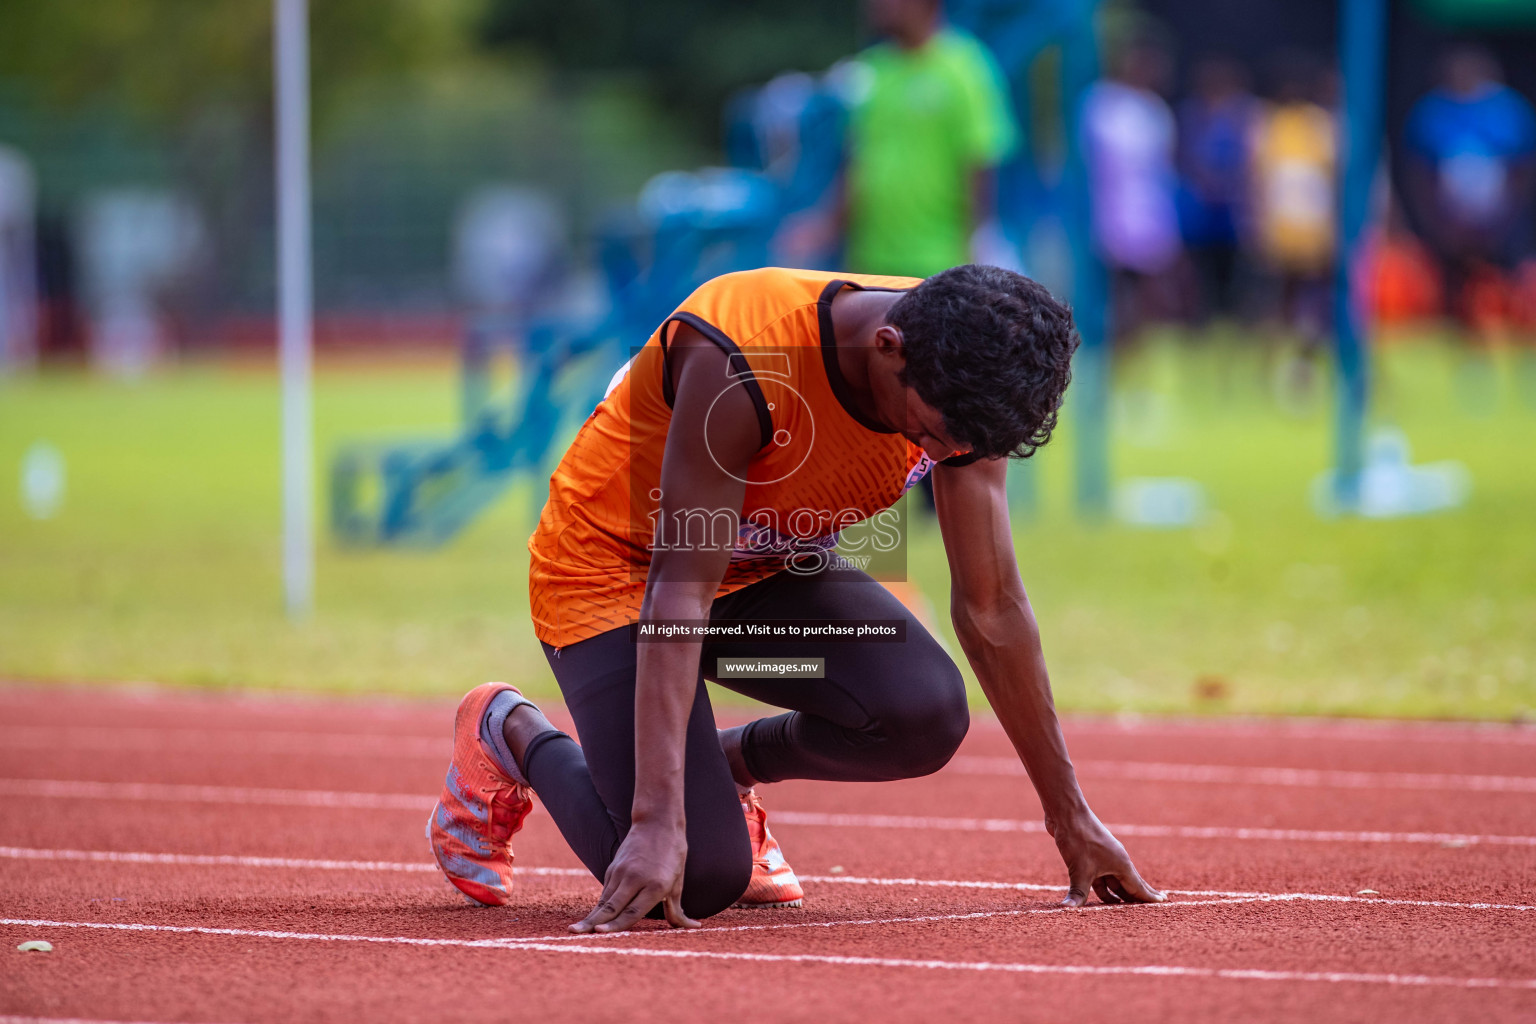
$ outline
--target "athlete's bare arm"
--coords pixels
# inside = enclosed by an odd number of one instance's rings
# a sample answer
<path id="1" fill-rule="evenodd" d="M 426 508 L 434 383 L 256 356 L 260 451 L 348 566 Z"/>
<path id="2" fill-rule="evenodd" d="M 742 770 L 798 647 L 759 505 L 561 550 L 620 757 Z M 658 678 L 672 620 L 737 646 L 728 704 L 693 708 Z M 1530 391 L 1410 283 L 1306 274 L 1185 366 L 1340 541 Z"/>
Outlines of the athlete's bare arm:
<path id="1" fill-rule="evenodd" d="M 1046 826 L 1067 866 L 1071 887 L 1064 903 L 1080 907 L 1092 890 L 1106 903 L 1162 901 L 1163 895 L 1142 880 L 1122 846 L 1091 811 L 1076 780 L 1054 708 L 1038 628 L 1016 565 L 1006 495 L 1006 460 L 980 460 L 967 466 L 938 466 L 935 470 L 935 501 L 952 578 L 951 611 L 958 640 L 984 692 L 1031 778 L 1044 808 Z"/>
<path id="2" fill-rule="evenodd" d="M 687 848 L 684 811 L 684 755 L 686 726 L 699 678 L 701 643 L 640 643 L 636 687 L 636 783 L 630 829 L 609 868 L 598 905 L 572 930 L 609 932 L 627 929 L 660 902 L 673 926 L 698 927 L 683 913 L 680 901 Z M 730 388 L 726 354 L 692 328 L 678 324 L 671 342 L 668 362 L 676 393 L 662 462 L 660 515 L 665 523 L 679 523 L 685 510 L 727 510 L 736 518 L 742 508 L 748 464 L 763 442 L 755 408 L 745 388 Z M 659 545 L 653 550 L 641 618 L 707 621 L 737 535 L 713 529 L 714 518 L 704 516 L 712 528 L 689 536 L 690 547 Z"/>

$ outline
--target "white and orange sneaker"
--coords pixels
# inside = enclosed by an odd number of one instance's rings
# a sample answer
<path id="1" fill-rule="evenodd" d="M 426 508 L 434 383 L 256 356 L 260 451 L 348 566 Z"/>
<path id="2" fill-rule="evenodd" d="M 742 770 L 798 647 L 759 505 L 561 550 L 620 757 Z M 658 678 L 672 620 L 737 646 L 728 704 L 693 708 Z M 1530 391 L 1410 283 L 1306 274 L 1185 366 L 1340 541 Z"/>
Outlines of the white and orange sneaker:
<path id="1" fill-rule="evenodd" d="M 797 908 L 803 905 L 803 890 L 793 870 L 787 863 L 780 847 L 767 827 L 765 810 L 755 791 L 750 790 L 740 798 L 748 827 L 753 856 L 753 868 L 750 882 L 745 892 L 733 906 L 747 909 Z"/>

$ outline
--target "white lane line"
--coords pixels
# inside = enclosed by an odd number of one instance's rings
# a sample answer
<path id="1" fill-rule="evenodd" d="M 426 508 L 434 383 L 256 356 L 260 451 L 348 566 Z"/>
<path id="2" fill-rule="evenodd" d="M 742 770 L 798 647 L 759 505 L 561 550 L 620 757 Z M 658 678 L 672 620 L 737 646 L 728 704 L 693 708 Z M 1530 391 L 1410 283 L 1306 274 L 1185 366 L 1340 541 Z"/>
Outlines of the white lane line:
<path id="1" fill-rule="evenodd" d="M 434 798 L 419 795 L 144 783 L 112 783 L 59 780 L 0 779 L 0 795 L 92 799 L 429 811 L 435 804 Z M 1219 839 L 1292 842 L 1385 843 L 1536 847 L 1536 836 L 1450 833 L 1288 829 L 1247 827 L 1122 824 L 1108 825 L 1117 835 L 1147 838 Z M 914 829 L 931 831 L 1044 833 L 1043 823 L 1038 820 L 928 816 L 849 814 L 774 810 L 774 823 L 795 826 Z"/>
<path id="2" fill-rule="evenodd" d="M 710 933 L 778 931 L 805 929 L 857 928 L 896 924 L 946 923 L 1016 917 L 1090 912 L 1114 909 L 1115 905 L 1093 903 L 1080 907 L 1051 906 L 873 919 L 852 919 L 748 925 L 706 925 L 699 929 L 681 929 L 661 928 L 610 933 L 558 934 L 528 937 L 505 937 L 502 941 L 508 944 L 591 941 L 596 940 L 672 936 L 682 937 Z M 1224 897 L 1177 901 L 1143 905 L 1152 908 L 1182 908 L 1279 902 L 1312 898 L 1306 894 L 1281 894 L 1243 893 Z M 1062 891 L 1058 886 L 1027 886 L 1034 890 Z M 1414 901 L 1388 901 L 1389 903 L 1423 905 Z M 1471 907 L 1465 904 L 1435 904 L 1440 906 Z M 1536 907 L 1512 906 L 1503 909 L 1536 909 Z M 554 869 L 566 874 L 568 869 Z M 1485 909 L 1494 905 L 1481 905 Z"/>
<path id="3" fill-rule="evenodd" d="M 634 937 L 690 936 L 730 932 L 753 932 L 819 928 L 824 929 L 917 923 L 939 923 L 1043 915 L 1055 915 L 1117 910 L 1131 912 L 1131 907 L 1115 904 L 1091 903 L 1080 907 L 1052 906 L 876 919 L 835 920 L 752 925 L 705 926 L 699 929 L 677 929 L 667 928 L 609 933 L 564 934 L 508 939 L 517 943 L 539 943 Z M 1303 901 L 1315 898 L 1309 894 L 1262 894 L 1255 893 L 1221 898 L 1170 901 L 1153 904 L 1136 904 L 1136 912 L 1201 907 Z M 1385 900 L 1396 905 L 1470 907 L 1474 905 Z M 1515 910 L 1536 910 L 1536 906 L 1515 905 L 1500 908 Z M 1477 905 L 1489 909 L 1495 905 Z"/>
<path id="4" fill-rule="evenodd" d="M 322 714 L 344 714 L 355 720 L 363 716 L 394 723 L 419 723 L 424 733 L 447 728 L 452 721 L 453 703 L 413 699 L 350 699 L 296 694 L 286 691 L 245 690 L 231 696 L 138 682 L 127 685 L 24 684 L 0 680 L 0 706 L 22 707 L 58 716 L 60 699 L 85 701 L 98 710 L 104 701 L 116 702 L 135 713 L 167 709 L 179 713 L 207 712 L 216 731 L 232 710 L 266 719 L 293 718 L 309 721 Z M 1062 716 L 1069 738 L 1075 733 L 1126 735 L 1189 735 L 1340 740 L 1536 744 L 1536 724 L 1527 722 L 1469 721 L 1241 715 L 1221 716 L 1153 715 L 1127 712 L 1122 714 L 1068 713 Z M 976 715 L 972 727 L 1002 735 L 1002 728 L 991 715 Z M 733 724 L 748 720 L 748 709 L 723 706 L 719 715 Z M 542 702 L 545 713 L 567 718 L 559 701 Z"/>
<path id="5" fill-rule="evenodd" d="M 0 749 L 54 749 L 64 747 L 98 750 L 159 752 L 171 747 L 182 750 L 216 750 L 225 755 L 336 757 L 372 756 L 445 761 L 451 754 L 451 740 L 444 738 L 282 731 L 0 726 Z M 1169 763 L 1131 760 L 1081 760 L 1074 763 L 1079 775 L 1090 778 L 1197 784 L 1236 784 L 1363 789 L 1446 790 L 1500 793 L 1536 793 L 1536 776 L 1337 770 Z M 943 772 L 964 775 L 1026 776 L 1017 757 L 960 755 L 954 758 Z"/>
<path id="6" fill-rule="evenodd" d="M 1084 777 L 1135 781 L 1371 789 L 1446 790 L 1486 792 L 1536 793 L 1536 777 L 1521 776 L 1334 770 L 1184 764 L 1134 761 L 1086 760 L 1075 762 L 1078 774 Z M 976 775 L 1025 776 L 1025 770 L 1017 758 L 956 756 L 945 769 L 957 774 Z"/>
<path id="7" fill-rule="evenodd" d="M 1152 838 L 1229 839 L 1273 841 L 1372 843 L 1446 844 L 1454 846 L 1491 845 L 1528 847 L 1536 845 L 1536 836 L 1416 832 L 1317 830 L 1207 826 L 1149 825 L 1120 823 L 1106 826 L 1119 836 Z M 1045 833 L 1043 822 L 1035 820 L 823 813 L 775 809 L 772 814 L 775 825 L 933 830 L 940 831 Z"/>
<path id="8" fill-rule="evenodd" d="M 569 933 L 522 938 L 507 938 L 508 943 L 534 943 L 674 936 L 682 937 L 739 932 L 761 932 L 803 929 L 826 929 L 904 924 L 944 923 L 1041 915 L 1075 914 L 1116 909 L 1130 910 L 1124 906 L 1095 903 L 1079 907 L 1052 906 L 873 919 L 849 919 L 749 925 L 706 925 L 698 929 L 663 928 L 606 933 L 573 934 Z M 1245 897 L 1136 905 L 1151 910 L 1178 907 L 1192 907 L 1269 902 L 1268 897 Z"/>
<path id="9" fill-rule="evenodd" d="M 261 805 L 430 811 L 435 805 L 435 797 L 412 794 L 402 794 L 148 783 L 112 783 L 63 780 L 0 779 L 0 796 L 35 796 L 39 797 Z"/>
<path id="10" fill-rule="evenodd" d="M 1404 899 L 1304 892 L 1274 893 L 1250 891 L 1165 889 L 1165 893 L 1176 896 L 1223 897 L 1241 900 L 1306 901 L 1481 910 L 1536 911 L 1536 905 Z M 932 887 L 1062 893 L 1064 889 L 1059 885 L 990 881 L 868 877 L 840 875 L 825 876 L 800 875 L 801 882 L 903 887 Z"/>
<path id="11" fill-rule="evenodd" d="M 1417 974 L 1217 968 L 1176 965 L 1096 965 L 1021 963 L 802 954 L 781 954 L 647 948 L 606 944 L 562 944 L 498 939 L 480 940 L 358 935 L 110 922 L 93 922 L 0 918 L 0 925 L 39 928 L 64 928 L 166 933 L 298 941 L 513 950 L 588 955 L 628 956 L 680 960 L 696 959 L 735 962 L 812 964 L 1045 975 L 1172 977 L 1211 980 L 1287 982 L 1344 983 L 1393 986 L 1536 990 L 1536 979 L 1456 977 Z"/>
<path id="12" fill-rule="evenodd" d="M 440 874 L 442 869 L 430 862 L 349 861 L 345 860 L 267 857 L 235 855 L 211 855 L 54 849 L 0 846 L 0 859 L 116 863 L 185 866 L 249 867 L 300 870 L 319 870 Z M 518 866 L 515 871 L 520 875 L 591 878 L 586 869 Z"/>
<path id="13" fill-rule="evenodd" d="M 352 861 L 321 859 L 80 850 L 0 846 L 0 859 L 116 863 L 183 866 L 207 866 L 376 872 L 387 871 L 436 875 L 441 869 L 431 862 Z M 1473 910 L 1536 911 L 1536 905 L 1405 899 L 1322 893 L 1167 889 L 1169 895 L 1206 898 L 1206 903 L 1222 897 L 1240 901 L 1300 901 Z M 1063 893 L 1062 885 L 1018 882 L 930 879 L 836 875 L 799 875 L 800 881 L 818 884 L 889 887 L 946 888 L 1005 891 Z M 585 869 L 517 865 L 518 876 L 592 878 Z"/>
<path id="14" fill-rule="evenodd" d="M 452 738 L 292 731 L 181 728 L 0 726 L 0 747 L 11 749 L 51 749 L 62 747 L 117 751 L 216 750 L 227 755 L 245 753 L 311 756 L 380 756 L 429 758 L 446 760 L 452 755 Z"/>
<path id="15" fill-rule="evenodd" d="M 1063 722 L 1068 734 L 1196 736 L 1238 738 L 1244 737 L 1360 741 L 1536 744 L 1536 727 L 1529 723 L 1416 721 L 1397 719 L 1340 719 L 1297 717 L 1256 717 L 1201 718 L 1177 716 L 1142 716 L 1133 714 L 1113 717 L 1065 715 Z M 994 719 L 984 718 L 977 720 L 1001 732 Z"/>

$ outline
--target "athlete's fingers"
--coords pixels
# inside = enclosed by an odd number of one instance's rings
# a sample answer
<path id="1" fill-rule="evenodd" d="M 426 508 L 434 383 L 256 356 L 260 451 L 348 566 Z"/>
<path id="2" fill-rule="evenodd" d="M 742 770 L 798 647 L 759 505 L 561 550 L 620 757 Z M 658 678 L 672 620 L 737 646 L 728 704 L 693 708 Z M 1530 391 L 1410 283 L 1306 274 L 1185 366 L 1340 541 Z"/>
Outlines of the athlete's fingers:
<path id="1" fill-rule="evenodd" d="M 571 926 L 572 932 L 585 933 L 592 931 L 599 925 L 612 920 L 622 912 L 632 901 L 640 887 L 637 883 L 621 876 L 623 872 L 611 872 L 612 879 L 605 887 L 604 893 L 592 911 L 581 921 Z"/>
<path id="2" fill-rule="evenodd" d="M 597 924 L 593 930 L 598 933 L 607 933 L 627 930 L 650 911 L 660 900 L 661 895 L 660 887 L 655 885 L 643 887 L 617 916 L 603 923 Z"/>
<path id="3" fill-rule="evenodd" d="M 1126 870 L 1111 878 L 1115 891 L 1128 902 L 1165 902 L 1166 895 L 1147 884 L 1139 875 L 1133 866 L 1128 866 Z"/>
<path id="4" fill-rule="evenodd" d="M 1067 896 L 1061 902 L 1061 906 L 1076 907 L 1082 907 L 1086 902 L 1089 889 L 1088 885 L 1078 879 L 1072 879 Z"/>
<path id="5" fill-rule="evenodd" d="M 618 908 L 604 900 L 599 902 L 585 918 L 569 926 L 569 931 L 582 934 L 591 932 L 598 922 L 610 919 L 618 912 Z"/>
<path id="6" fill-rule="evenodd" d="M 1094 879 L 1092 886 L 1102 903 L 1107 904 L 1118 904 L 1123 901 L 1110 890 L 1107 880 L 1110 875 Z"/>
<path id="7" fill-rule="evenodd" d="M 616 911 L 606 899 L 600 899 L 591 911 L 581 920 L 570 925 L 569 929 L 574 932 L 581 933 L 589 932 L 602 914 L 610 914 Z"/>
<path id="8" fill-rule="evenodd" d="M 1110 891 L 1121 901 L 1125 903 L 1141 902 L 1129 895 L 1126 888 L 1117 876 L 1107 876 L 1105 880 Z"/>
<path id="9" fill-rule="evenodd" d="M 672 927 L 683 928 L 702 928 L 702 923 L 689 917 L 683 912 L 680 902 L 680 894 L 675 893 L 664 900 L 664 912 L 666 920 Z"/>
<path id="10" fill-rule="evenodd" d="M 622 870 L 616 870 L 614 865 L 610 865 L 603 880 L 603 885 L 598 902 L 599 905 L 610 902 L 613 895 L 621 880 Z"/>

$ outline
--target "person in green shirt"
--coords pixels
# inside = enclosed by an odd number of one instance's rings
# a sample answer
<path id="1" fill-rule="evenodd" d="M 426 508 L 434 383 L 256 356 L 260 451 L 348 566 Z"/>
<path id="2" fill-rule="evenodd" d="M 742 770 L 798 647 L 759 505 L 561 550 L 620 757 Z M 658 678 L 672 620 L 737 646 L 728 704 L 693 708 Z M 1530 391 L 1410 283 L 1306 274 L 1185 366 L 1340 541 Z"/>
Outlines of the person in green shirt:
<path id="1" fill-rule="evenodd" d="M 1017 134 L 1002 73 L 985 47 L 975 38 L 943 23 L 941 0 L 867 0 L 868 23 L 885 40 L 860 53 L 844 77 L 851 114 L 848 163 L 843 192 L 847 269 L 866 273 L 926 277 L 973 259 L 972 236 L 991 219 L 996 168 L 1015 146 Z"/>

